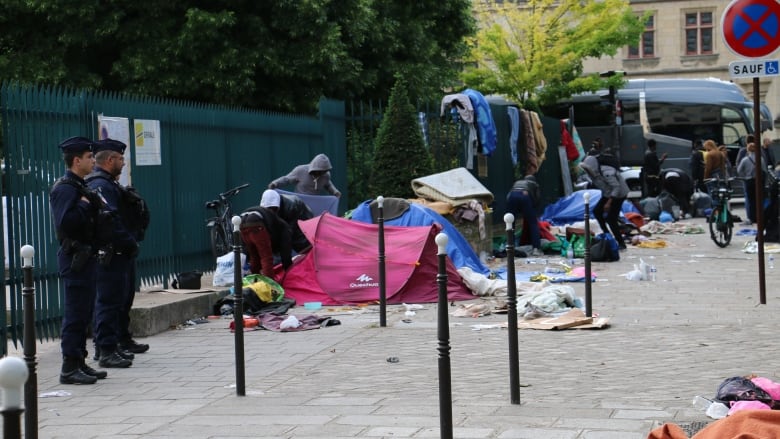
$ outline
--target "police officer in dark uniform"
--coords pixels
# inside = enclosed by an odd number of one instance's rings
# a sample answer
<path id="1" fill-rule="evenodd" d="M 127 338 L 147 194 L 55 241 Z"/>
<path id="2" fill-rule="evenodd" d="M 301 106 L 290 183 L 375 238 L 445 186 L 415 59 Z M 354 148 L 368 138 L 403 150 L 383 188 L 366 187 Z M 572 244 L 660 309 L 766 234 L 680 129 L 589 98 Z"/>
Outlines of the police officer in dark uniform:
<path id="1" fill-rule="evenodd" d="M 130 319 L 129 315 L 132 308 L 136 291 L 136 257 L 131 257 L 127 280 L 125 299 L 117 322 L 119 345 L 120 351 L 135 354 L 146 353 L 149 349 L 149 344 L 139 343 L 134 340 L 130 331 Z M 122 199 L 120 203 L 120 215 L 125 221 L 125 225 L 138 244 L 144 240 L 146 231 L 150 222 L 150 214 L 146 202 L 131 185 L 123 188 Z"/>
<path id="2" fill-rule="evenodd" d="M 60 247 L 57 252 L 58 270 L 64 286 L 64 312 L 61 331 L 61 348 L 63 356 L 60 378 L 60 384 L 92 384 L 108 375 L 105 371 L 96 371 L 85 363 L 87 332 L 92 319 L 95 300 L 96 258 L 99 230 L 101 199 L 85 185 L 84 177 L 91 172 L 95 162 L 92 151 L 93 143 L 90 139 L 82 137 L 70 137 L 59 144 L 67 170 L 64 176 L 57 180 L 50 191 L 50 209 Z"/>
<path id="3" fill-rule="evenodd" d="M 138 244 L 126 225 L 126 218 L 121 216 L 120 207 L 123 189 L 117 180 L 124 166 L 124 151 L 127 145 L 115 140 L 108 139 L 95 142 L 93 149 L 95 155 L 96 165 L 92 173 L 85 178 L 89 187 L 99 194 L 105 203 L 105 209 L 113 218 L 110 241 L 99 249 L 97 271 L 97 290 L 95 308 L 95 343 L 99 353 L 99 366 L 104 367 L 126 368 L 132 365 L 132 356 L 118 349 L 119 339 L 119 329 L 118 324 L 127 295 L 128 276 L 130 272 L 133 259 L 138 254 Z"/>

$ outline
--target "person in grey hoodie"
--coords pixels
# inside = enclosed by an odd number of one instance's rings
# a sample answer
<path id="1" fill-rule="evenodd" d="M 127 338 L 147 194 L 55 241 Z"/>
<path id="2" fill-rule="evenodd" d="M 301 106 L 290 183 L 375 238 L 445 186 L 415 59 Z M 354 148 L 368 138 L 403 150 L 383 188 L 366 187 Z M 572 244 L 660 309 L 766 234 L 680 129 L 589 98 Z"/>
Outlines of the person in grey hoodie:
<path id="1" fill-rule="evenodd" d="M 340 197 L 342 193 L 332 184 L 330 171 L 332 168 L 329 158 L 324 154 L 317 154 L 309 164 L 298 165 L 287 175 L 274 180 L 268 185 L 268 189 L 275 189 L 284 186 L 295 184 L 295 192 L 312 195 L 319 195 L 323 190 L 336 197 Z"/>

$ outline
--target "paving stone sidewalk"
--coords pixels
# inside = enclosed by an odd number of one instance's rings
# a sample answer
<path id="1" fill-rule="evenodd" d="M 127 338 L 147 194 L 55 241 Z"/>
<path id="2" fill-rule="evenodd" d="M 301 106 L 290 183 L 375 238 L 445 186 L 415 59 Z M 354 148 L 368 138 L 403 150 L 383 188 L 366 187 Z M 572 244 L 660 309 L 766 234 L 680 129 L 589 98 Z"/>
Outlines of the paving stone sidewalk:
<path id="1" fill-rule="evenodd" d="M 661 249 L 630 248 L 621 254 L 621 262 L 594 264 L 593 310 L 611 319 L 611 327 L 601 330 L 519 331 L 521 405 L 510 405 L 508 343 L 506 329 L 475 329 L 473 325 L 507 322 L 504 314 L 473 318 L 449 317 L 454 436 L 458 438 L 608 439 L 644 439 L 652 428 L 666 422 L 710 421 L 690 404 L 694 395 L 712 396 L 718 384 L 726 377 L 754 373 L 774 379 L 780 378 L 776 320 L 780 306 L 777 271 L 767 269 L 767 305 L 759 305 L 756 255 L 742 253 L 742 244 L 753 238 L 736 236 L 730 247 L 719 249 L 706 235 L 655 235 L 669 244 Z M 341 325 L 303 332 L 281 333 L 260 330 L 245 333 L 246 397 L 236 397 L 234 339 L 224 318 L 172 330 L 141 340 L 152 345 L 148 353 L 139 355 L 130 369 L 109 369 L 109 378 L 91 386 L 67 386 L 58 384 L 59 346 L 55 341 L 38 345 L 39 374 L 39 438 L 439 438 L 437 305 L 427 303 L 415 316 L 407 317 L 403 305 L 388 306 L 387 328 L 379 328 L 378 307 L 327 307 L 316 313 L 340 320 Z M 656 282 L 634 282 L 621 277 L 641 258 L 659 267 Z M 541 269 L 518 260 L 517 271 Z M 584 283 L 572 283 L 577 295 L 584 298 Z M 501 298 L 473 299 L 495 307 Z M 289 312 L 300 316 L 310 313 L 301 307 Z M 701 218 L 686 221 L 707 226 Z"/>

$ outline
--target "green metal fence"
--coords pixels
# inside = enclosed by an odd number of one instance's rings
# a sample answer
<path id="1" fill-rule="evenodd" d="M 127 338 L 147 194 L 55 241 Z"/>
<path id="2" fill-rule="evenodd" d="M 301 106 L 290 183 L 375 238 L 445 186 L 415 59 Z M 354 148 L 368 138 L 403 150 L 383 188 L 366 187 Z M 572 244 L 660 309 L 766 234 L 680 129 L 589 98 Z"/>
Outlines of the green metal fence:
<path id="1" fill-rule="evenodd" d="M 4 354 L 9 339 L 16 344 L 22 337 L 22 262 L 18 252 L 22 245 L 29 244 L 35 247 L 34 270 L 37 333 L 43 340 L 58 336 L 62 317 L 62 292 L 57 272 L 56 255 L 57 245 L 49 213 L 48 190 L 65 169 L 57 144 L 63 139 L 77 135 L 98 138 L 98 116 L 127 118 L 130 140 L 135 138 L 134 122 L 141 120 L 159 121 L 160 165 L 138 164 L 138 149 L 135 140 L 130 141 L 132 183 L 149 204 L 152 218 L 138 261 L 138 275 L 141 282 L 166 285 L 171 274 L 188 270 L 214 270 L 205 220 L 209 214 L 203 205 L 221 192 L 243 183 L 251 183 L 250 187 L 231 200 L 236 213 L 259 202 L 260 195 L 270 181 L 321 152 L 328 155 L 334 167 L 333 181 L 343 192 L 341 211 L 347 205 L 349 197 L 346 181 L 346 148 L 344 103 L 322 99 L 318 117 L 267 113 L 184 102 L 46 87 L 7 84 L 0 85 L 0 103 L 4 157 L 3 193 L 7 208 L 2 220 L 5 224 L 7 256 L 6 294 L 0 300 L 5 313 L 0 314 L 0 331 Z"/>

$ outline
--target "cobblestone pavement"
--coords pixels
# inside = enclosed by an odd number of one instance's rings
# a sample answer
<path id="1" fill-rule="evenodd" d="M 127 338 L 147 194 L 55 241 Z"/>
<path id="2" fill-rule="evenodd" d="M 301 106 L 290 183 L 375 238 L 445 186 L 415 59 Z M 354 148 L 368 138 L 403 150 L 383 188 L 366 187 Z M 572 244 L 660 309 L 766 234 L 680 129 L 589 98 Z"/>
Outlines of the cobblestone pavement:
<path id="1" fill-rule="evenodd" d="M 777 287 L 778 271 L 767 269 L 767 305 L 759 305 L 757 256 L 741 252 L 743 243 L 754 238 L 737 236 L 729 247 L 720 250 L 705 234 L 691 235 L 655 235 L 669 244 L 661 249 L 628 248 L 617 263 L 594 263 L 593 310 L 601 316 L 610 317 L 610 328 L 599 330 L 519 330 L 521 405 L 510 404 L 508 342 L 506 329 L 474 329 L 473 325 L 506 322 L 505 314 L 476 318 L 449 317 L 454 437 L 461 438 L 604 439 L 641 439 L 662 422 L 684 423 L 709 420 L 690 404 L 696 394 L 711 396 L 724 377 L 754 373 L 777 380 L 780 354 L 776 347 L 780 292 Z M 224 318 L 172 330 L 141 340 L 152 345 L 149 353 L 138 355 L 131 369 L 109 369 L 109 378 L 91 386 L 66 386 L 58 384 L 59 344 L 48 342 L 38 346 L 39 394 L 59 395 L 39 398 L 39 438 L 440 438 L 436 304 L 427 304 L 409 319 L 400 305 L 388 306 L 387 327 L 379 327 L 378 307 L 328 307 L 317 313 L 340 320 L 341 325 L 303 332 L 281 333 L 260 330 L 245 333 L 246 397 L 236 397 L 234 339 Z M 621 277 L 642 258 L 658 267 L 657 282 L 634 282 Z M 517 272 L 539 268 L 517 260 Z M 584 283 L 573 283 L 577 295 L 584 298 Z M 497 297 L 473 300 L 497 305 Z M 303 308 L 294 308 L 291 314 L 308 314 Z M 685 221 L 706 226 L 702 218 Z"/>

